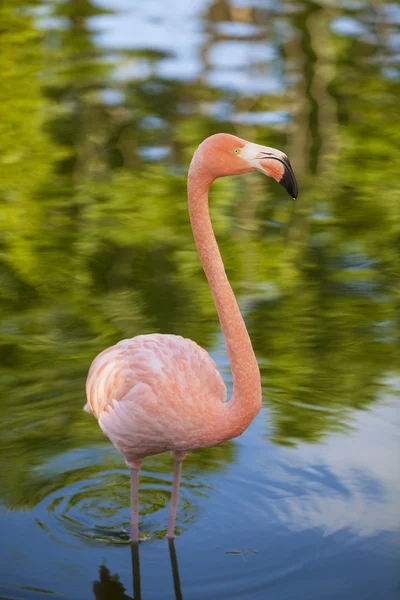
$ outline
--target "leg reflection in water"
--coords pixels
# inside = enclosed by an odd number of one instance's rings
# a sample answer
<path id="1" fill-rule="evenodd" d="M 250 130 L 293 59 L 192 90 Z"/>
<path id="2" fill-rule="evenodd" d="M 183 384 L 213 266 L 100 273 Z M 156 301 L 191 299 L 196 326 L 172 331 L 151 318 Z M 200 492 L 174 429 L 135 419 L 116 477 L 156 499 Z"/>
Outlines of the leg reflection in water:
<path id="1" fill-rule="evenodd" d="M 132 572 L 133 576 L 133 582 L 134 600 L 141 600 L 140 572 L 139 549 L 139 542 L 132 542 L 131 545 Z"/>
<path id="2" fill-rule="evenodd" d="M 170 556 L 173 578 L 176 600 L 183 600 L 181 591 L 179 574 L 177 558 L 173 539 L 169 538 L 168 540 Z"/>
<path id="3" fill-rule="evenodd" d="M 111 575 L 109 570 L 105 565 L 101 565 L 99 571 L 99 580 L 93 581 L 93 589 L 95 600 L 141 600 L 140 570 L 139 551 L 139 543 L 131 543 L 132 574 L 133 572 L 133 588 L 134 596 L 132 598 L 125 593 L 125 588 L 121 582 L 117 574 Z M 184 600 L 181 591 L 177 557 L 173 539 L 168 539 L 170 557 L 172 572 L 174 588 L 176 600 Z"/>

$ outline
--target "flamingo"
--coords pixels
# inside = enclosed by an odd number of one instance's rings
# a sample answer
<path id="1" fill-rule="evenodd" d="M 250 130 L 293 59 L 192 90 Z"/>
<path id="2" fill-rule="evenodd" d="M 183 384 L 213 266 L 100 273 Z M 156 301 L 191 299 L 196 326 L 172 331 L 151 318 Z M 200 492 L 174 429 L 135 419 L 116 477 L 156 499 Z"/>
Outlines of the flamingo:
<path id="1" fill-rule="evenodd" d="M 174 470 L 167 538 L 172 539 L 174 535 L 182 462 L 189 451 L 213 446 L 238 436 L 248 427 L 260 410 L 262 401 L 260 372 L 248 333 L 233 292 L 229 283 L 213 231 L 208 208 L 208 190 L 213 181 L 219 177 L 241 174 L 257 170 L 281 183 L 293 198 L 297 198 L 297 185 L 290 162 L 284 153 L 276 149 L 249 142 L 233 135 L 219 133 L 206 138 L 194 153 L 188 173 L 188 206 L 193 235 L 202 265 L 210 287 L 226 345 L 233 378 L 233 392 L 230 401 L 226 402 L 227 391 L 222 378 L 209 354 L 193 341 L 177 335 L 149 334 L 123 340 L 100 353 L 92 362 L 86 382 L 87 402 L 85 408 L 96 417 L 102 430 L 122 455 L 131 473 L 131 542 L 139 542 L 138 504 L 139 498 L 139 471 L 145 457 L 168 451 L 172 452 L 174 459 Z"/>

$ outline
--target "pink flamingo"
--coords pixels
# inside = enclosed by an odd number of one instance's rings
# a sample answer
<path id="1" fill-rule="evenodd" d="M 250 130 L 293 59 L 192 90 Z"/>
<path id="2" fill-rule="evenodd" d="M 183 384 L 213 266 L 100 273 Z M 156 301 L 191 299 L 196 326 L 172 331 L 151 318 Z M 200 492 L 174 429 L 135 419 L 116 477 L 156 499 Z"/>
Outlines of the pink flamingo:
<path id="1" fill-rule="evenodd" d="M 167 537 L 173 539 L 182 463 L 188 451 L 213 446 L 240 435 L 251 423 L 260 410 L 262 400 L 259 368 L 246 327 L 227 277 L 212 227 L 208 207 L 208 190 L 215 178 L 258 170 L 280 182 L 293 198 L 297 198 L 297 184 L 287 156 L 278 150 L 249 142 L 229 134 L 215 134 L 202 142 L 193 156 L 188 175 L 188 201 L 190 218 L 195 241 L 202 265 L 210 286 L 224 336 L 233 377 L 233 394 L 230 402 L 226 402 L 226 387 L 215 364 L 206 351 L 191 340 L 175 335 L 150 334 L 123 340 L 99 354 L 92 363 L 86 383 L 87 401 L 85 408 L 95 415 L 103 431 L 123 456 L 131 472 L 131 541 L 138 541 L 138 497 L 139 471 L 144 457 L 172 450 L 174 458 L 174 474 Z"/>

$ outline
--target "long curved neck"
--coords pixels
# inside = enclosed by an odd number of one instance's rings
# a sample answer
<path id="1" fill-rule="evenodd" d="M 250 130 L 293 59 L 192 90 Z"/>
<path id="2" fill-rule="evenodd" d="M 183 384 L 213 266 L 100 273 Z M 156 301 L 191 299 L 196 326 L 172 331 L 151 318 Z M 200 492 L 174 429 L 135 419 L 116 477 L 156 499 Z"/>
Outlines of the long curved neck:
<path id="1" fill-rule="evenodd" d="M 233 395 L 227 405 L 225 423 L 221 424 L 223 439 L 229 439 L 242 433 L 258 413 L 261 406 L 261 386 L 259 369 L 247 330 L 231 287 L 227 278 L 222 260 L 212 227 L 208 205 L 208 191 L 213 179 L 208 172 L 192 162 L 188 177 L 188 201 L 190 218 L 195 241 L 202 265 L 211 289 L 226 345 L 233 377 Z"/>

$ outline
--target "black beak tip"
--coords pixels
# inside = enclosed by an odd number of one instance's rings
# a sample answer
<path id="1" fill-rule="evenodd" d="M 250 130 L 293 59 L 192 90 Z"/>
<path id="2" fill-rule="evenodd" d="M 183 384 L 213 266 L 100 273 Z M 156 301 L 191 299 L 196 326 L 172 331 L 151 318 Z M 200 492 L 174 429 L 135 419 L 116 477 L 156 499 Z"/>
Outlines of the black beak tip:
<path id="1" fill-rule="evenodd" d="M 283 176 L 280 183 L 294 200 L 298 197 L 298 189 L 296 180 L 289 160 L 286 160 L 284 164 L 285 168 Z"/>

